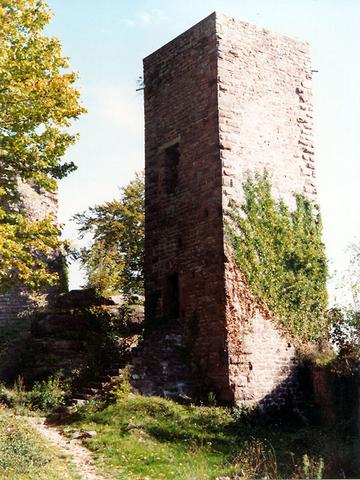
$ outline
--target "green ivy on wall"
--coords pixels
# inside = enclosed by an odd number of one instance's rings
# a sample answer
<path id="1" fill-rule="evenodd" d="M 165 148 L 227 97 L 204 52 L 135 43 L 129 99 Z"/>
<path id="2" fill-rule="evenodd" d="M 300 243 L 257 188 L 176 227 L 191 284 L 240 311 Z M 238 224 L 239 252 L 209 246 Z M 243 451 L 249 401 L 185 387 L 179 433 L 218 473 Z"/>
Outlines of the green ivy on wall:
<path id="1" fill-rule="evenodd" d="M 318 208 L 302 195 L 296 195 L 296 208 L 292 211 L 281 201 L 276 201 L 271 195 L 271 185 L 268 174 L 249 176 L 244 185 L 244 201 L 240 209 L 230 206 L 227 227 L 227 235 L 231 242 L 236 262 L 243 273 L 252 291 L 270 310 L 292 336 L 303 341 L 317 341 L 325 332 L 326 325 L 325 312 L 327 305 L 327 293 L 326 289 L 327 267 L 324 245 L 321 239 L 322 226 Z"/>

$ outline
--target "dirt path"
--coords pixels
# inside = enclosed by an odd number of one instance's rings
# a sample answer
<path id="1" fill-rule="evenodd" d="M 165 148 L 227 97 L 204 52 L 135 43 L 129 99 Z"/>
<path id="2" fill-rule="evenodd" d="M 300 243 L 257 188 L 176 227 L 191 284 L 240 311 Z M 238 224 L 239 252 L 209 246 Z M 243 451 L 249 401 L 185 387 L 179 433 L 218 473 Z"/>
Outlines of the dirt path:
<path id="1" fill-rule="evenodd" d="M 76 439 L 69 439 L 62 435 L 56 427 L 45 424 L 45 419 L 37 417 L 27 417 L 27 419 L 31 425 L 51 443 L 68 455 L 71 459 L 81 477 L 82 480 L 105 480 L 105 478 L 97 473 L 93 463 L 91 452 L 81 444 L 81 441 Z"/>

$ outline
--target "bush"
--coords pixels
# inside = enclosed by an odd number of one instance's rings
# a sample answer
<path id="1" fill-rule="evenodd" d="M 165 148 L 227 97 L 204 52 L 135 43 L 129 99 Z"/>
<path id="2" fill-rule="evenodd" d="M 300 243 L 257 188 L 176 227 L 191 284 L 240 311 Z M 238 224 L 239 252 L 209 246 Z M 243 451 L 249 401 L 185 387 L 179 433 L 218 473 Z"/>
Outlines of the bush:
<path id="1" fill-rule="evenodd" d="M 234 458 L 233 462 L 238 474 L 241 478 L 249 479 L 258 478 L 274 479 L 278 478 L 278 468 L 276 454 L 271 444 L 266 444 L 262 441 L 253 439 L 245 442 L 241 453 Z"/>
<path id="2" fill-rule="evenodd" d="M 59 373 L 54 376 L 40 382 L 36 382 L 31 390 L 26 390 L 22 378 L 18 377 L 12 389 L 7 388 L 0 384 L 0 402 L 8 407 L 14 408 L 17 411 L 25 409 L 36 409 L 46 414 L 48 414 L 65 404 L 65 403 L 71 392 L 70 385 L 70 381 L 66 381 L 62 378 L 62 374 Z"/>
<path id="3" fill-rule="evenodd" d="M 22 377 L 19 376 L 16 380 L 12 389 L 7 388 L 3 385 L 0 385 L 0 402 L 8 407 L 14 408 L 21 407 L 25 407 L 28 403 L 28 392 L 26 392 Z"/>
<path id="4" fill-rule="evenodd" d="M 271 444 L 263 440 L 255 439 L 246 441 L 240 454 L 233 459 L 235 469 L 240 478 L 247 479 L 274 479 L 283 478 L 280 474 L 276 451 Z M 290 478 L 294 480 L 302 479 L 311 480 L 309 479 L 322 480 L 324 471 L 324 462 L 322 458 L 316 458 L 304 453 L 301 465 L 294 464 L 292 468 L 292 473 Z"/>
<path id="5" fill-rule="evenodd" d="M 322 479 L 322 477 L 324 469 L 324 462 L 322 458 L 320 457 L 319 459 L 309 458 L 307 454 L 306 453 L 303 457 L 303 463 L 302 474 L 301 478 L 310 479 L 314 479 L 318 480 Z"/>
<path id="6" fill-rule="evenodd" d="M 130 382 L 130 370 L 127 366 L 123 371 L 119 379 L 116 383 L 113 383 L 112 387 L 109 391 L 107 396 L 109 401 L 117 401 L 125 399 L 128 397 L 132 390 Z"/>
<path id="7" fill-rule="evenodd" d="M 50 413 L 65 404 L 66 399 L 70 396 L 70 382 L 63 379 L 61 373 L 40 382 L 35 383 L 31 391 L 28 392 L 28 402 L 32 408 L 36 408 L 46 413 Z"/>

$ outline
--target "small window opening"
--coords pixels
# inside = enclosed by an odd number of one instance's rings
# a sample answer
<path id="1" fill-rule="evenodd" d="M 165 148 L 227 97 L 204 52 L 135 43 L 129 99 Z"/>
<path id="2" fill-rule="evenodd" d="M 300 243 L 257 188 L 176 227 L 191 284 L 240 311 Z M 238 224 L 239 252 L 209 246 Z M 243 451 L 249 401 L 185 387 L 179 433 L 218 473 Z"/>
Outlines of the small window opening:
<path id="1" fill-rule="evenodd" d="M 178 183 L 178 167 L 180 159 L 179 142 L 165 149 L 165 185 L 166 193 L 169 194 L 174 193 Z"/>
<path id="2" fill-rule="evenodd" d="M 178 273 L 173 273 L 168 275 L 166 279 L 165 295 L 164 302 L 164 312 L 167 319 L 175 319 L 179 317 L 179 282 Z"/>

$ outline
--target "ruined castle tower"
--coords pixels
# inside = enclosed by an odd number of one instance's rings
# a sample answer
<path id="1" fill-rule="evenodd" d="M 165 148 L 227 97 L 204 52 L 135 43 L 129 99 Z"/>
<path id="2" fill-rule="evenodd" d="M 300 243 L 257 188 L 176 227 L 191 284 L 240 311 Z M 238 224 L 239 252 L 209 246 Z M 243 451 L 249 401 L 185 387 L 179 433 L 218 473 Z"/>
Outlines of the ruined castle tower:
<path id="1" fill-rule="evenodd" d="M 18 318 L 28 315 L 34 306 L 47 302 L 47 297 L 57 288 L 49 288 L 49 291 L 35 297 L 20 286 L 13 288 L 5 293 L 0 294 L 0 327 L 14 323 Z M 39 220 L 51 215 L 55 220 L 57 219 L 58 205 L 57 194 L 48 192 L 20 181 L 18 188 L 21 200 L 22 206 L 32 220 Z M 54 263 L 54 268 L 57 270 L 60 266 Z"/>
<path id="2" fill-rule="evenodd" d="M 293 206 L 295 192 L 302 192 L 315 199 L 312 134 L 311 71 L 306 43 L 214 13 L 144 59 L 145 110 L 146 198 L 146 233 L 145 256 L 146 322 L 155 330 L 169 322 L 176 322 L 182 331 L 191 358 L 205 387 L 224 400 L 258 402 L 266 400 L 279 402 L 295 388 L 293 374 L 295 349 L 254 299 L 234 261 L 224 236 L 225 213 L 230 199 L 241 202 L 242 188 L 247 172 L 269 171 L 274 194 Z"/>

